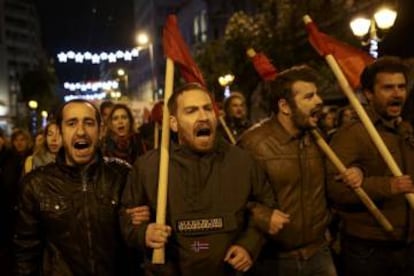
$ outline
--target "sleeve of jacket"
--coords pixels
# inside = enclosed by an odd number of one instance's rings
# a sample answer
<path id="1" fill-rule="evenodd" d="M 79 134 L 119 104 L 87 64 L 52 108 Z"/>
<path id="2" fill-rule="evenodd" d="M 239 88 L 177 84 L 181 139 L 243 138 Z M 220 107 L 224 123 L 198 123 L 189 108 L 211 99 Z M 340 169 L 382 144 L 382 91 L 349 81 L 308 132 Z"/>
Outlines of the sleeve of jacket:
<path id="1" fill-rule="evenodd" d="M 371 199 L 375 201 L 382 200 L 391 196 L 390 185 L 389 183 L 390 177 L 380 176 L 381 172 L 380 171 L 378 176 L 372 176 L 366 175 L 366 163 L 368 158 L 376 158 L 376 153 L 368 150 L 372 148 L 371 142 L 367 136 L 366 130 L 360 125 L 353 125 L 348 128 L 344 128 L 334 135 L 330 144 L 332 149 L 347 168 L 354 166 L 360 168 L 364 173 L 362 187 Z M 349 188 L 340 180 L 334 179 L 338 172 L 329 160 L 327 162 L 327 177 L 328 183 L 327 190 L 329 198 L 338 204 L 362 204 L 360 200 L 353 191 Z"/>
<path id="2" fill-rule="evenodd" d="M 126 185 L 122 196 L 121 203 L 122 207 L 120 211 L 120 221 L 121 231 L 125 241 L 131 247 L 143 249 L 145 248 L 145 234 L 148 223 L 144 222 L 137 226 L 133 225 L 130 216 L 127 214 L 125 209 L 139 206 L 146 205 L 145 198 L 144 190 L 143 177 L 141 169 L 141 165 L 142 161 L 138 159 L 128 176 Z"/>
<path id="3" fill-rule="evenodd" d="M 18 213 L 17 213 L 15 230 L 13 240 L 15 259 L 15 275 L 39 275 L 42 262 L 43 244 L 41 235 L 39 203 L 35 195 L 34 187 L 37 184 L 32 174 L 30 175 L 23 180 L 22 188 L 22 192 L 19 197 L 18 204 Z"/>
<path id="4" fill-rule="evenodd" d="M 250 203 L 247 205 L 252 205 L 259 204 L 267 209 L 271 209 L 275 207 L 276 203 L 269 183 L 265 179 L 264 171 L 257 162 L 252 159 L 251 174 L 250 173 L 251 178 L 250 181 L 252 185 L 252 189 Z M 256 259 L 265 241 L 265 236 L 264 232 L 259 229 L 256 225 L 251 212 L 247 212 L 247 227 L 245 231 L 241 234 L 236 242 L 236 244 L 240 245 L 246 249 L 249 252 L 253 259 Z"/>
<path id="5" fill-rule="evenodd" d="M 279 207 L 277 201 L 269 182 L 267 181 L 268 177 L 265 171 L 266 165 L 263 157 L 261 152 L 267 150 L 260 147 L 262 142 L 259 136 L 255 136 L 248 132 L 243 135 L 239 141 L 239 146 L 248 151 L 252 155 L 255 160 L 257 166 L 259 166 L 260 172 L 264 176 L 266 183 L 266 189 L 270 189 L 267 200 L 271 199 L 272 204 L 261 204 L 260 202 L 254 201 L 249 202 L 249 209 L 255 224 L 259 229 L 266 233 L 268 232 L 269 228 L 270 221 L 273 210 Z"/>

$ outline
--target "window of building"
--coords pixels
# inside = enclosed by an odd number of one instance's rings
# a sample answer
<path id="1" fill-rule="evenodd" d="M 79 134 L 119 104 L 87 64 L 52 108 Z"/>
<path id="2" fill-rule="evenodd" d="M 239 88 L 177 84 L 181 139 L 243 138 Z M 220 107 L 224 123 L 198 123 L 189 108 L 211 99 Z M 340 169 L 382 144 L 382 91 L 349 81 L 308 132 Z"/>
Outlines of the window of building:
<path id="1" fill-rule="evenodd" d="M 206 10 L 202 10 L 199 14 L 194 17 L 193 24 L 193 35 L 195 43 L 206 42 L 207 40 L 207 14 Z"/>

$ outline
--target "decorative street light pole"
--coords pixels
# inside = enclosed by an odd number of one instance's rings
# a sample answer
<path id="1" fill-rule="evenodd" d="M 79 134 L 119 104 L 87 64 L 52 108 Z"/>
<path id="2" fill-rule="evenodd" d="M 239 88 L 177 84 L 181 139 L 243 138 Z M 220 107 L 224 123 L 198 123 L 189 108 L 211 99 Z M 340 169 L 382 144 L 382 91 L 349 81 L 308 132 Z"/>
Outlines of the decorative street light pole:
<path id="1" fill-rule="evenodd" d="M 230 86 L 233 82 L 235 77 L 231 74 L 227 74 L 223 76 L 220 76 L 218 79 L 219 84 L 224 88 L 224 97 L 226 98 L 230 96 Z"/>
<path id="2" fill-rule="evenodd" d="M 158 87 L 157 86 L 157 80 L 155 72 L 154 57 L 153 48 L 153 44 L 149 37 L 147 33 L 143 32 L 137 34 L 136 38 L 136 42 L 137 42 L 139 46 L 147 46 L 149 51 L 149 55 L 151 72 L 151 80 L 153 100 L 156 101 L 158 100 L 158 96 L 157 91 Z"/>
<path id="3" fill-rule="evenodd" d="M 363 17 L 358 17 L 354 19 L 350 22 L 350 26 L 353 33 L 356 36 L 360 39 L 363 46 L 369 45 L 369 52 L 374 58 L 378 58 L 378 44 L 383 38 L 385 34 L 394 24 L 397 15 L 396 11 L 385 7 L 378 10 L 370 19 Z"/>
<path id="4" fill-rule="evenodd" d="M 45 128 L 47 124 L 48 112 L 46 110 L 42 110 L 41 112 L 42 122 L 42 128 Z"/>
<path id="5" fill-rule="evenodd" d="M 36 133 L 37 127 L 37 113 L 36 111 L 38 107 L 38 102 L 34 100 L 30 100 L 28 103 L 28 107 L 30 108 L 30 114 L 31 120 L 30 129 L 33 136 L 34 137 Z"/>
<path id="6" fill-rule="evenodd" d="M 124 93 L 125 95 L 129 95 L 129 84 L 128 75 L 125 71 L 125 70 L 121 68 L 117 70 L 117 74 L 120 79 L 122 78 L 124 81 Z"/>

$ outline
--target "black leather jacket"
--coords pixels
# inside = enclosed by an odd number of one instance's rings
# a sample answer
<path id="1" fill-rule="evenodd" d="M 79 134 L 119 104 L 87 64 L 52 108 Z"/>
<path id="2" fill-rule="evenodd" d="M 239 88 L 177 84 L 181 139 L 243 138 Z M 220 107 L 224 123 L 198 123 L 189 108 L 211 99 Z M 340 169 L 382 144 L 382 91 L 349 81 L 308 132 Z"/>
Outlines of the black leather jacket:
<path id="1" fill-rule="evenodd" d="M 19 199 L 19 208 L 14 240 L 16 264 L 15 269 L 16 275 L 127 275 L 124 271 L 128 269 L 125 256 L 126 252 L 119 229 L 118 216 L 119 201 L 130 167 L 124 162 L 118 159 L 104 159 L 100 153 L 96 157 L 97 161 L 86 168 L 70 167 L 64 164 L 64 153 L 60 151 L 56 164 L 50 164 L 33 171 L 24 178 L 22 193 Z"/>

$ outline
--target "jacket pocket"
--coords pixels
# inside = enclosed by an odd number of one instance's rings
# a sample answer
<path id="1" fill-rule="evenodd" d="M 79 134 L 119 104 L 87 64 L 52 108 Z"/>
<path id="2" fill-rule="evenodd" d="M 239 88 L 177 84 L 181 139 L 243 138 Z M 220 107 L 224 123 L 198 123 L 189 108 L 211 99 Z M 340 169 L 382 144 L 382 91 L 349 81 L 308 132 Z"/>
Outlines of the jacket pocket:
<path id="1" fill-rule="evenodd" d="M 74 215 L 72 204 L 72 201 L 68 199 L 63 197 L 46 195 L 40 198 L 40 211 L 42 219 L 44 222 L 45 231 L 46 231 L 51 240 L 57 239 L 61 240 L 70 238 L 70 234 L 72 231 Z"/>
<path id="2" fill-rule="evenodd" d="M 119 200 L 113 197 L 114 196 L 99 194 L 101 195 L 97 195 L 98 211 L 98 217 L 105 220 L 112 219 L 117 219 L 118 215 L 119 204 Z"/>
<path id="3" fill-rule="evenodd" d="M 63 197 L 45 196 L 41 198 L 40 203 L 40 210 L 45 216 L 49 218 L 54 219 L 58 218 L 69 212 L 71 209 L 71 204 L 69 200 Z"/>

